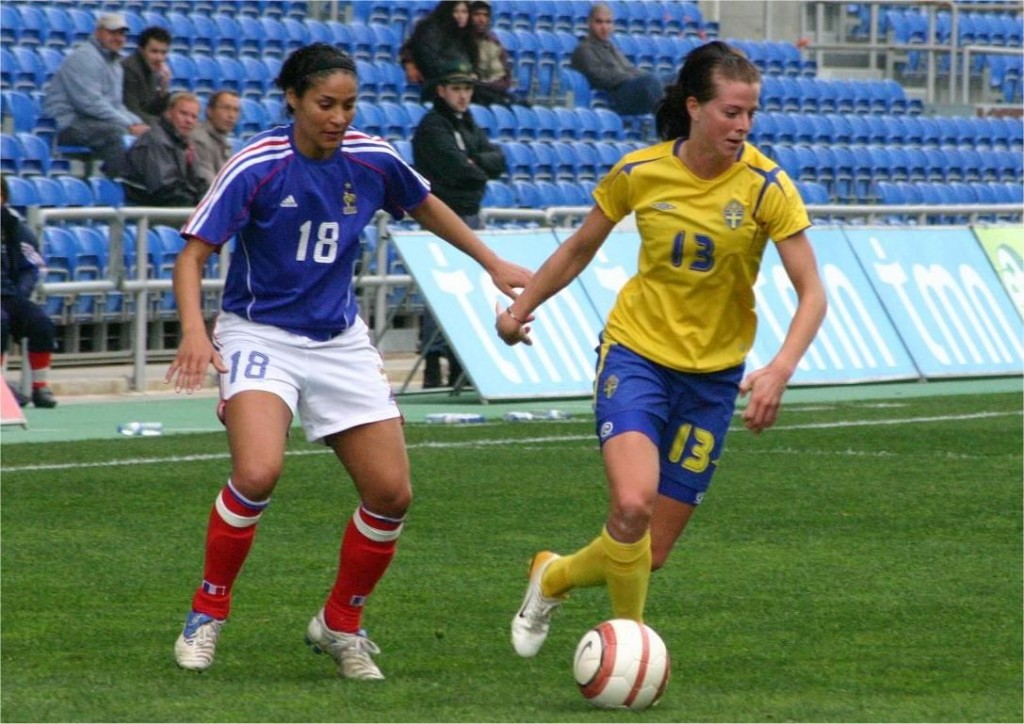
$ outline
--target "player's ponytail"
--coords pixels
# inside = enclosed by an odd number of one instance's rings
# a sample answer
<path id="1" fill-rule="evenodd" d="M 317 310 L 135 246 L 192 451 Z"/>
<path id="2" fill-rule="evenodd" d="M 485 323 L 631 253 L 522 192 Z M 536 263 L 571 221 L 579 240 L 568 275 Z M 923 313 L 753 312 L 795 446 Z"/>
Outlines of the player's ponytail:
<path id="1" fill-rule="evenodd" d="M 688 138 L 690 131 L 690 116 L 686 106 L 687 98 L 694 97 L 701 105 L 715 97 L 716 89 L 714 73 L 724 80 L 734 80 L 753 84 L 760 82 L 760 73 L 742 52 L 721 41 L 712 41 L 691 51 L 686 57 L 675 84 L 668 86 L 665 95 L 656 112 L 655 121 L 658 134 L 664 140 Z"/>

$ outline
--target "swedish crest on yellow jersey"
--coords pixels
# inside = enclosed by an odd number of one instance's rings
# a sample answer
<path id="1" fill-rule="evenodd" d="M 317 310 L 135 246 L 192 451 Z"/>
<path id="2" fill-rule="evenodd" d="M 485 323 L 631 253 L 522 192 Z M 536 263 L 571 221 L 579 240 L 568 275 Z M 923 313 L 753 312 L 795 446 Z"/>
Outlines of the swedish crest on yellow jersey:
<path id="1" fill-rule="evenodd" d="M 606 217 L 616 222 L 633 212 L 641 239 L 637 274 L 621 289 L 606 325 L 605 340 L 620 343 L 655 362 L 680 371 L 705 372 L 721 370 L 742 363 L 752 345 L 756 331 L 754 286 L 767 240 L 781 241 L 811 226 L 799 193 L 784 171 L 750 144 L 744 144 L 736 162 L 721 176 L 708 180 L 697 177 L 680 161 L 677 152 L 681 139 L 657 144 L 625 155 L 599 184 L 593 195 Z"/>

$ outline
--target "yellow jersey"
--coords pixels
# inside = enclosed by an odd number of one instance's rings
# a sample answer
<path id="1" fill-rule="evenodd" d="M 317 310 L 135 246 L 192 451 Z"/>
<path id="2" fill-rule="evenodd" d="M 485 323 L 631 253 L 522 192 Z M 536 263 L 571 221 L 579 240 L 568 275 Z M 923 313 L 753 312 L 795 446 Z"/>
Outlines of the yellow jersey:
<path id="1" fill-rule="evenodd" d="M 684 372 L 715 372 L 743 363 L 755 339 L 756 325 L 754 286 L 767 240 L 781 241 L 811 226 L 800 194 L 784 171 L 750 144 L 744 144 L 736 163 L 718 177 L 708 180 L 695 176 L 675 154 L 681 138 L 627 153 L 598 184 L 593 196 L 604 214 L 615 223 L 634 211 L 641 240 L 637 273 L 621 288 L 606 325 L 603 341 L 619 343 L 656 363 Z"/>

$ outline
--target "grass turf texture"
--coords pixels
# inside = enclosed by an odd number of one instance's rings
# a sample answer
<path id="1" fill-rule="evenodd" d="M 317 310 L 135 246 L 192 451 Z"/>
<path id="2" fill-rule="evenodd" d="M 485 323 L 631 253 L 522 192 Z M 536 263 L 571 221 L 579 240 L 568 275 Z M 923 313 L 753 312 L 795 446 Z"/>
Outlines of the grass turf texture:
<path id="1" fill-rule="evenodd" d="M 508 641 L 508 621 L 520 603 L 528 559 L 540 547 L 568 553 L 596 536 L 606 508 L 603 475 L 590 420 L 458 426 L 407 425 L 416 497 L 394 564 L 368 605 L 364 623 L 380 648 L 385 682 L 350 682 L 336 677 L 330 658 L 312 655 L 303 644 L 304 628 L 332 586 L 341 529 L 357 502 L 351 485 L 332 455 L 294 435 L 282 478 L 235 590 L 235 605 L 212 669 L 202 676 L 176 669 L 171 650 L 201 572 L 206 517 L 228 471 L 224 436 L 211 434 L 4 447 L 2 465 L 2 721 L 619 721 L 637 716 L 593 710 L 576 692 L 570 665 L 575 644 L 585 630 L 610 614 L 604 589 L 577 590 L 556 617 L 546 646 L 534 660 L 516 658 Z M 1021 398 L 1014 394 L 912 399 L 892 406 L 850 403 L 785 407 L 777 428 L 757 438 L 735 426 L 710 493 L 665 569 L 653 575 L 646 620 L 665 640 L 673 659 L 673 677 L 661 705 L 640 715 L 643 721 L 1022 721 Z M 46 467 L 46 461 L 75 460 L 76 468 Z"/>

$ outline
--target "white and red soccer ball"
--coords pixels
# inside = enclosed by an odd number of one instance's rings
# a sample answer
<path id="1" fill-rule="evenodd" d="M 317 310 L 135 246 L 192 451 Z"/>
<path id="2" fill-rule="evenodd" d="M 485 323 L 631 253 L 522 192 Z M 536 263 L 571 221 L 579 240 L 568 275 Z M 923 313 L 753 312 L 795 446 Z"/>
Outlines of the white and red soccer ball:
<path id="1" fill-rule="evenodd" d="M 637 710 L 645 709 L 657 703 L 666 689 L 670 674 L 670 658 L 663 640 L 652 628 L 633 620 L 613 619 L 601 623 L 588 631 L 581 639 L 576 649 L 573 665 L 575 679 L 583 696 L 592 704 L 600 708 L 625 708 Z"/>

